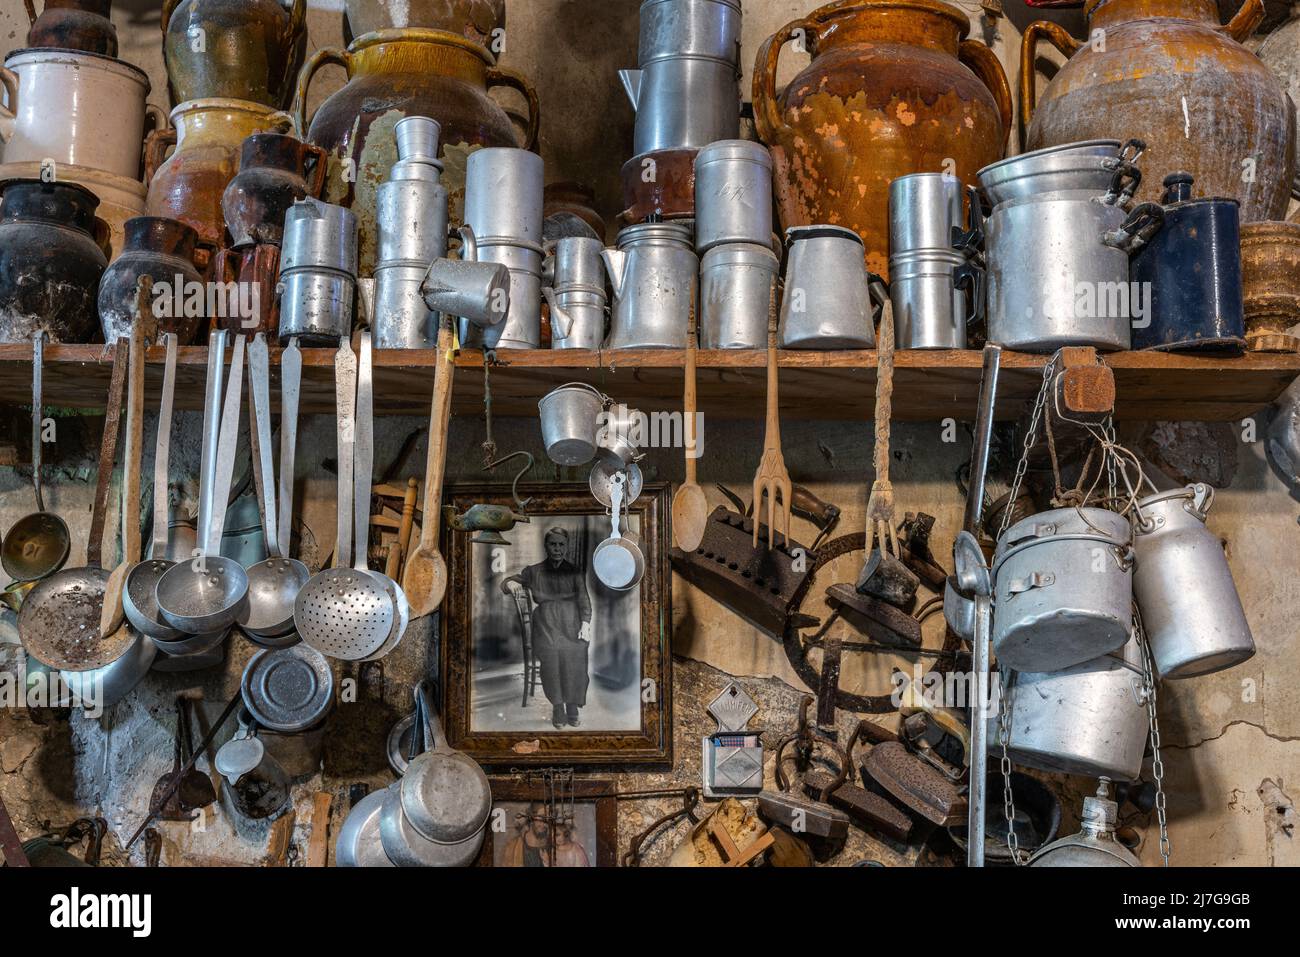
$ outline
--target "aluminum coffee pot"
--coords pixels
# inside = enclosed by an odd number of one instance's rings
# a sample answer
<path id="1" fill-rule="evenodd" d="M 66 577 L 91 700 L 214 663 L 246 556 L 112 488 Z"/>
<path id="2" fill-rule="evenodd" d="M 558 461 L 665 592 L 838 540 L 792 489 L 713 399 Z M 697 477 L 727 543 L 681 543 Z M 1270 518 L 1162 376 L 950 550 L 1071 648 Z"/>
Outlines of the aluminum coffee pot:
<path id="1" fill-rule="evenodd" d="M 698 281 L 699 261 L 694 249 L 690 227 L 677 222 L 648 222 L 628 227 L 619 233 L 617 249 L 606 249 L 602 254 L 614 293 L 614 301 L 609 342 L 609 348 L 685 348 L 691 310 L 694 306 Z"/>

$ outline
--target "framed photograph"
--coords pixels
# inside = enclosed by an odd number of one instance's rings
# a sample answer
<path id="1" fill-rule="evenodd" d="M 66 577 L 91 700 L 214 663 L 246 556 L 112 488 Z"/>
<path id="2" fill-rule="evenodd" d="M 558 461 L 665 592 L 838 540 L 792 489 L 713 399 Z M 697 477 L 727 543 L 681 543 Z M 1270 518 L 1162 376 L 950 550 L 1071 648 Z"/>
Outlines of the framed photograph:
<path id="1" fill-rule="evenodd" d="M 450 577 L 442 631 L 445 730 L 452 745 L 487 766 L 669 766 L 671 762 L 671 613 L 666 541 L 667 485 L 647 483 L 621 522 L 638 538 L 644 559 L 644 576 L 626 591 L 609 588 L 595 575 L 593 555 L 611 535 L 611 518 L 586 485 L 555 485 L 520 488 L 530 520 L 501 533 L 446 531 L 443 542 Z M 462 515 L 475 505 L 514 506 L 509 486 L 450 487 L 445 501 Z"/>
<path id="2" fill-rule="evenodd" d="M 483 847 L 476 865 L 492 867 L 617 867 L 617 800 L 613 783 L 607 780 L 573 780 L 553 786 L 511 778 L 492 780 L 493 810 Z"/>

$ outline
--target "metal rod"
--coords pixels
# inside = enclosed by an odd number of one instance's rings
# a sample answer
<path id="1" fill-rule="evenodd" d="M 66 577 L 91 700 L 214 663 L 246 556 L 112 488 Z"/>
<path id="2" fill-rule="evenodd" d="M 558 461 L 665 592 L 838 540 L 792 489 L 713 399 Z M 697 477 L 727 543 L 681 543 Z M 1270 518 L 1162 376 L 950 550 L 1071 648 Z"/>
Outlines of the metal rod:
<path id="1" fill-rule="evenodd" d="M 199 548 L 205 550 L 214 507 L 212 482 L 208 478 L 212 473 L 216 458 L 219 439 L 218 424 L 220 420 L 224 378 L 224 357 L 227 333 L 223 330 L 216 330 L 211 333 L 208 349 L 208 361 L 203 428 L 204 442 L 201 451 L 199 506 L 197 538 Z"/>
<path id="2" fill-rule="evenodd" d="M 975 697 L 972 710 L 971 745 L 968 804 L 969 811 L 967 861 L 967 867 L 983 867 L 985 854 L 985 811 L 987 796 L 987 727 L 989 708 L 989 649 L 991 606 L 990 595 L 977 592 L 975 599 L 976 619 L 973 640 L 973 657 L 972 666 L 975 688 Z"/>
<path id="3" fill-rule="evenodd" d="M 985 484 L 994 419 L 1002 346 L 988 343 L 983 350 L 983 366 L 969 478 L 969 485 L 963 524 L 964 529 L 974 534 L 983 510 Z"/>

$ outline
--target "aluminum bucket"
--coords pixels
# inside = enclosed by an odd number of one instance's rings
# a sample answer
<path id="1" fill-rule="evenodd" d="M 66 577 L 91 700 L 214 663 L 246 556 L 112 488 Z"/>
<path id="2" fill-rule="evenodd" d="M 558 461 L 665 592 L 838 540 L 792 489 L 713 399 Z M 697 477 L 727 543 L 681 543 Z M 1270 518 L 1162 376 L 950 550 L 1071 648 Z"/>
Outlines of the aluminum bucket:
<path id="1" fill-rule="evenodd" d="M 766 349 L 769 305 L 772 283 L 779 271 L 779 260 L 767 246 L 747 244 L 715 246 L 704 255 L 701 269 L 700 344 L 704 349 Z"/>
<path id="2" fill-rule="evenodd" d="M 962 254 L 949 250 L 933 249 L 897 255 L 890 258 L 890 292 L 894 316 L 897 348 L 902 350 L 923 349 L 965 349 L 967 345 L 967 308 L 965 292 L 955 285 L 955 274 L 966 262 Z"/>
<path id="3" fill-rule="evenodd" d="M 767 247 L 772 243 L 772 159 L 766 148 L 760 144 L 743 140 L 726 140 L 713 143 L 701 150 L 695 158 L 696 251 L 701 254 L 725 244 L 751 244 Z"/>
<path id="4" fill-rule="evenodd" d="M 1016 671 L 1053 672 L 1109 654 L 1124 646 L 1132 630 L 1133 571 L 1129 541 L 1132 534 L 1126 517 L 1100 508 L 1063 508 L 1036 514 L 1011 526 L 999 541 L 992 568 L 994 580 L 994 609 L 992 641 L 999 663 Z"/>
<path id="5" fill-rule="evenodd" d="M 1194 485 L 1139 500 L 1133 522 L 1135 555 L 1134 591 L 1157 671 L 1165 679 L 1189 678 L 1224 670 L 1252 657 L 1256 653 L 1251 631 L 1222 546 L 1204 523 L 1214 496 L 1208 485 Z"/>
<path id="6" fill-rule="evenodd" d="M 562 466 L 581 466 L 593 460 L 597 452 L 596 436 L 599 426 L 599 419 L 605 405 L 605 397 L 593 387 L 582 383 L 569 383 L 550 392 L 539 403 L 541 430 L 548 457 L 555 463 Z"/>
<path id="7" fill-rule="evenodd" d="M 782 349 L 871 349 L 875 347 L 873 316 L 862 242 L 854 231 L 836 226 L 821 225 L 793 228 L 787 231 L 788 257 L 778 337 Z"/>

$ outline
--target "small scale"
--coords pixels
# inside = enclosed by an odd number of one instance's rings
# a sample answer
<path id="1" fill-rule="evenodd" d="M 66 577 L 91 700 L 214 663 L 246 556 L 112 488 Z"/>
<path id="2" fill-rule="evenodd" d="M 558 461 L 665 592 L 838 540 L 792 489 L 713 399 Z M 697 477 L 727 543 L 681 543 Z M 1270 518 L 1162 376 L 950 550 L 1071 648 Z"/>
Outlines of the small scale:
<path id="1" fill-rule="evenodd" d="M 703 738 L 703 790 L 706 797 L 751 796 L 762 792 L 764 752 L 759 732 L 745 730 L 760 708 L 739 684 L 732 681 L 706 708 L 718 724 L 717 732 Z"/>

